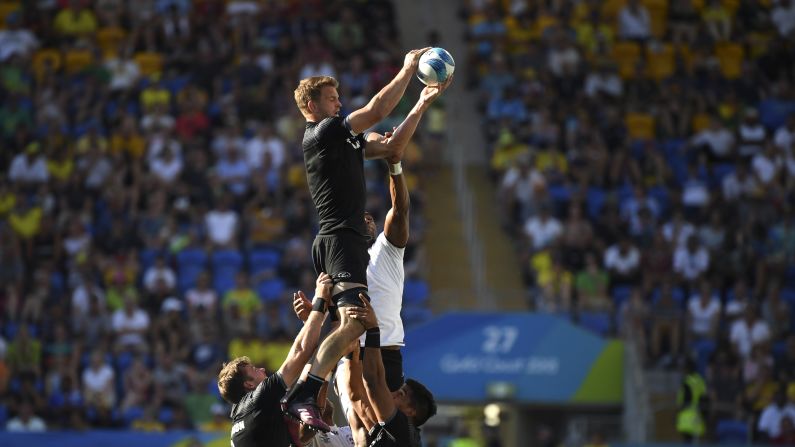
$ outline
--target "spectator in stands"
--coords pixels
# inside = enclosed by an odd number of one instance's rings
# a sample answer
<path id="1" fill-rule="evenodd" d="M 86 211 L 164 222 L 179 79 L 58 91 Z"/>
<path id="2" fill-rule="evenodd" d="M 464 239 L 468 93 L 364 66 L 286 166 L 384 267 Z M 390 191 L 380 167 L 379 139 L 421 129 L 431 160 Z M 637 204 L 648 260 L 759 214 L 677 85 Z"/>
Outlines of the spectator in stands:
<path id="1" fill-rule="evenodd" d="M 15 417 L 9 420 L 6 424 L 6 430 L 10 432 L 43 432 L 47 430 L 46 424 L 42 418 L 34 414 L 32 405 L 29 403 L 24 401 L 19 404 L 19 414 Z"/>
<path id="2" fill-rule="evenodd" d="M 745 110 L 743 120 L 738 126 L 737 135 L 738 154 L 744 162 L 748 162 L 756 155 L 763 151 L 764 146 L 767 139 L 767 131 L 763 125 L 759 122 L 758 115 L 758 111 L 754 108 L 749 108 Z"/>
<path id="3" fill-rule="evenodd" d="M 635 40 L 643 42 L 651 37 L 651 18 L 648 9 L 642 4 L 640 0 L 629 0 L 626 5 L 621 8 L 619 12 L 618 19 L 619 36 L 624 39 Z"/>
<path id="4" fill-rule="evenodd" d="M 666 283 L 660 288 L 659 297 L 653 302 L 650 313 L 652 322 L 651 329 L 651 351 L 652 359 L 660 359 L 664 353 L 671 359 L 676 359 L 679 355 L 681 344 L 683 314 L 680 304 L 674 300 L 670 284 Z M 663 351 L 663 343 L 667 346 L 667 350 Z"/>
<path id="5" fill-rule="evenodd" d="M 712 116 L 709 122 L 709 126 L 697 133 L 689 142 L 690 146 L 702 153 L 706 154 L 709 160 L 715 163 L 731 162 L 734 155 L 734 150 L 735 138 L 731 131 L 722 123 L 718 116 Z"/>
<path id="6" fill-rule="evenodd" d="M 26 59 L 30 56 L 33 51 L 39 47 L 39 42 L 34 33 L 22 26 L 22 14 L 18 11 L 13 11 L 5 17 L 6 28 L 0 31 L 0 62 L 4 63 L 15 56 Z"/>
<path id="7" fill-rule="evenodd" d="M 773 282 L 768 285 L 766 292 L 766 297 L 762 301 L 760 308 L 760 314 L 770 329 L 770 340 L 774 342 L 785 339 L 787 334 L 790 332 L 792 327 L 791 320 L 790 304 L 781 297 L 781 286 L 778 282 Z"/>
<path id="8" fill-rule="evenodd" d="M 673 267 L 674 272 L 679 275 L 681 281 L 692 286 L 702 275 L 706 273 L 710 265 L 710 259 L 709 252 L 699 242 L 697 236 L 693 235 L 687 238 L 686 246 L 679 246 L 674 252 Z"/>
<path id="9" fill-rule="evenodd" d="M 780 0 L 772 10 L 770 18 L 776 27 L 778 32 L 781 37 L 786 38 L 790 37 L 795 29 L 795 4 L 790 0 Z"/>
<path id="10" fill-rule="evenodd" d="M 728 174 L 722 181 L 722 187 L 723 199 L 728 202 L 736 202 L 743 199 L 749 199 L 757 195 L 760 187 L 755 177 L 749 174 L 748 164 L 742 163 L 738 163 L 734 172 Z"/>
<path id="11" fill-rule="evenodd" d="M 262 305 L 261 301 L 249 284 L 249 279 L 247 274 L 241 271 L 236 274 L 234 287 L 225 293 L 223 299 L 223 305 L 225 312 L 229 312 L 230 308 L 235 307 L 238 311 L 240 316 L 247 320 L 252 318 L 258 311 Z"/>
<path id="12" fill-rule="evenodd" d="M 587 251 L 584 255 L 584 268 L 575 275 L 574 284 L 577 298 L 578 308 L 581 311 L 610 311 L 613 307 L 613 303 L 608 293 L 608 286 L 609 280 L 607 272 L 604 271 L 599 264 L 595 254 Z"/>
<path id="13" fill-rule="evenodd" d="M 143 353 L 147 352 L 149 348 L 145 338 L 150 326 L 150 319 L 148 314 L 138 304 L 135 296 L 127 296 L 124 300 L 124 307 L 113 313 L 112 320 L 112 327 L 115 338 L 115 348 L 117 352 L 128 351 Z"/>
<path id="14" fill-rule="evenodd" d="M 9 343 L 6 358 L 13 375 L 18 376 L 22 374 L 31 374 L 36 378 L 42 378 L 41 362 L 42 358 L 42 346 L 40 341 L 34 337 L 30 335 L 28 324 L 20 324 L 13 340 Z"/>
<path id="15" fill-rule="evenodd" d="M 237 245 L 238 233 L 240 229 L 240 219 L 238 214 L 235 210 L 231 209 L 231 198 L 228 194 L 224 194 L 217 200 L 215 208 L 206 213 L 204 217 L 208 240 L 214 247 L 221 248 L 232 248 Z"/>
<path id="16" fill-rule="evenodd" d="M 639 250 L 633 244 L 631 238 L 627 235 L 623 235 L 618 243 L 607 248 L 604 255 L 604 265 L 610 276 L 611 288 L 618 284 L 630 285 L 634 285 L 638 283 L 641 263 L 641 258 Z"/>
<path id="17" fill-rule="evenodd" d="M 763 347 L 770 341 L 771 334 L 769 326 L 765 321 L 759 318 L 759 312 L 756 306 L 748 306 L 745 311 L 744 318 L 738 320 L 733 323 L 730 329 L 730 337 L 732 344 L 738 355 L 742 358 L 747 358 L 751 353 L 754 347 L 760 345 Z"/>
<path id="18" fill-rule="evenodd" d="M 217 292 L 210 287 L 209 273 L 206 271 L 202 271 L 197 278 L 195 287 L 188 290 L 185 295 L 185 300 L 189 317 L 193 317 L 198 312 L 200 308 L 205 312 L 211 315 L 216 315 L 218 300 Z"/>
<path id="19" fill-rule="evenodd" d="M 795 113 L 788 115 L 786 123 L 779 127 L 776 131 L 774 135 L 773 141 L 776 146 L 783 151 L 783 153 L 790 157 L 794 155 L 795 147 Z"/>
<path id="20" fill-rule="evenodd" d="M 775 369 L 775 378 L 782 383 L 791 383 L 795 382 L 795 335 L 790 333 L 785 340 L 785 348 L 783 353 L 776 358 Z"/>
<path id="21" fill-rule="evenodd" d="M 714 426 L 718 421 L 726 419 L 739 419 L 743 413 L 743 391 L 741 370 L 738 366 L 738 362 L 729 349 L 724 349 L 722 344 L 716 350 L 710 360 L 707 377 L 708 381 L 709 415 L 710 426 Z"/>
<path id="22" fill-rule="evenodd" d="M 15 156 L 12 161 L 8 173 L 8 179 L 24 188 L 34 187 L 40 184 L 47 182 L 49 178 L 49 173 L 47 169 L 47 160 L 44 154 L 41 154 L 39 143 L 31 143 L 26 146 L 25 151 Z"/>
<path id="23" fill-rule="evenodd" d="M 184 364 L 174 359 L 170 354 L 164 353 L 159 353 L 156 357 L 156 366 L 153 373 L 154 393 L 151 404 L 155 408 L 160 408 L 163 404 L 175 408 L 181 406 L 187 390 L 185 388 L 187 381 L 187 370 Z"/>
<path id="24" fill-rule="evenodd" d="M 791 406 L 787 405 L 787 397 L 783 388 L 779 388 L 775 394 L 774 400 L 764 408 L 758 420 L 756 428 L 763 438 L 759 440 L 769 442 L 771 440 L 780 436 L 782 427 L 782 420 L 785 419 L 795 418 L 795 406 Z"/>
<path id="25" fill-rule="evenodd" d="M 135 356 L 130 365 L 126 370 L 121 372 L 123 375 L 123 399 L 120 405 L 120 410 L 124 412 L 133 407 L 144 407 L 150 403 L 153 396 L 153 380 L 151 372 L 144 362 L 142 356 Z"/>
<path id="26" fill-rule="evenodd" d="M 161 283 L 166 289 L 171 290 L 176 287 L 176 275 L 173 269 L 166 264 L 166 258 L 162 255 L 158 255 L 155 259 L 154 264 L 144 272 L 143 284 L 147 292 L 153 292 L 157 289 L 158 283 Z"/>
<path id="27" fill-rule="evenodd" d="M 724 311 L 728 323 L 733 324 L 735 320 L 744 316 L 746 308 L 752 305 L 752 299 L 745 280 L 742 278 L 738 278 L 735 282 L 732 289 L 728 294 L 726 305 Z"/>
<path id="28" fill-rule="evenodd" d="M 112 368 L 106 361 L 105 356 L 102 352 L 97 350 L 91 353 L 90 362 L 89 366 L 83 371 L 82 376 L 83 397 L 86 404 L 89 408 L 93 408 L 97 413 L 97 418 L 103 424 L 110 424 L 111 412 L 116 402 L 115 374 Z"/>
<path id="29" fill-rule="evenodd" d="M 550 205 L 542 204 L 539 208 L 537 216 L 530 217 L 526 222 L 524 228 L 524 234 L 529 239 L 532 249 L 536 251 L 541 250 L 555 244 L 563 232 L 563 228 L 559 220 L 552 216 L 552 211 Z"/>
<path id="30" fill-rule="evenodd" d="M 718 324 L 722 310 L 722 306 L 717 294 L 715 294 L 709 281 L 705 279 L 700 282 L 697 293 L 692 294 L 688 301 L 688 311 L 687 338 L 688 342 L 700 340 L 716 340 L 719 326 Z"/>

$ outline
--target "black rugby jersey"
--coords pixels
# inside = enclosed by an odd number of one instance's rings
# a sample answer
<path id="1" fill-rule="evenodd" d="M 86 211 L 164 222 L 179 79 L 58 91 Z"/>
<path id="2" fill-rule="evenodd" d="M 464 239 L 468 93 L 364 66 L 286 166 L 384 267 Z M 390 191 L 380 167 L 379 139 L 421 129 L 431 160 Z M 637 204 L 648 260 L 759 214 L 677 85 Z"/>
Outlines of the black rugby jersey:
<path id="1" fill-rule="evenodd" d="M 407 416 L 398 409 L 391 419 L 382 426 L 377 424 L 368 435 L 367 443 L 369 447 L 408 447 L 412 445 L 411 428 Z"/>
<path id="2" fill-rule="evenodd" d="M 356 134 L 351 130 L 347 119 L 336 116 L 324 119 L 318 123 L 307 122 L 302 144 L 308 184 L 312 198 L 319 216 L 320 227 L 319 234 L 326 235 L 342 229 L 351 229 L 366 238 L 366 228 L 364 224 L 365 195 L 366 191 L 363 165 L 365 143 L 364 134 Z"/>
<path id="3" fill-rule="evenodd" d="M 272 374 L 262 382 L 252 391 L 246 394 L 233 408 L 230 416 L 233 421 L 231 432 L 231 447 L 288 447 L 291 442 L 280 406 L 280 399 L 286 394 L 286 388 L 280 374 Z"/>

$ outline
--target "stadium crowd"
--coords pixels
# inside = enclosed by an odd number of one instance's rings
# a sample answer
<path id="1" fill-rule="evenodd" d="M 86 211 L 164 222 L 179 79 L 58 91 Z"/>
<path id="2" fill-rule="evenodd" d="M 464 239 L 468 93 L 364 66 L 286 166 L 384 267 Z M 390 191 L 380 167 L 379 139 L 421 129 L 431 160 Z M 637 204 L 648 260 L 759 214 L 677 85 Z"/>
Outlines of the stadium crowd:
<path id="1" fill-rule="evenodd" d="M 197 0 L 49 0 L 0 2 L 0 286 L 0 426 L 11 430 L 82 429 L 93 427 L 126 427 L 153 431 L 186 428 L 229 432 L 229 409 L 223 405 L 214 381 L 223 360 L 244 355 L 274 371 L 284 358 L 300 323 L 293 313 L 290 291 L 313 291 L 315 275 L 309 254 L 317 220 L 306 187 L 301 141 L 305 125 L 292 96 L 299 79 L 322 73 L 340 79 L 343 113 L 363 104 L 399 70 L 403 53 L 389 0 L 364 2 Z M 367 162 L 368 211 L 382 222 L 388 201 L 386 165 Z M 413 197 L 412 230 L 406 257 L 409 277 L 420 269 L 422 231 L 421 196 Z M 415 144 L 403 161 L 408 168 L 421 156 Z M 407 175 L 412 194 L 418 193 L 419 176 Z"/>
<path id="2" fill-rule="evenodd" d="M 674 368 L 690 357 L 707 384 L 699 393 L 712 438 L 723 421 L 739 421 L 753 428 L 755 441 L 793 443 L 795 416 L 795 208 L 795 3 L 790 0 L 622 0 L 470 1 L 463 8 L 471 62 L 467 66 L 469 87 L 478 94 L 493 179 L 498 188 L 504 227 L 520 243 L 519 256 L 533 309 L 572 315 L 573 320 L 602 334 L 626 334 L 638 343 L 647 367 Z M 679 427 L 681 434 L 693 434 L 694 426 Z"/>

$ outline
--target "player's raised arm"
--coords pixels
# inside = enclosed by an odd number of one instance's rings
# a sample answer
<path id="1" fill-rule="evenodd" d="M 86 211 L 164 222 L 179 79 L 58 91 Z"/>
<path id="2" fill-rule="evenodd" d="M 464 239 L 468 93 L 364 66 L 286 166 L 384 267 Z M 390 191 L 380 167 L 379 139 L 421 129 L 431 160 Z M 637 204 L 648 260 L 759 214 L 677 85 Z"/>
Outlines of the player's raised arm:
<path id="1" fill-rule="evenodd" d="M 396 164 L 390 164 L 390 193 L 392 204 L 386 215 L 384 226 L 384 234 L 387 240 L 393 245 L 400 248 L 405 247 L 408 241 L 409 235 L 409 219 L 410 197 L 400 162 Z"/>
<path id="2" fill-rule="evenodd" d="M 423 89 L 417 102 L 400 125 L 396 128 L 391 136 L 386 136 L 375 133 L 367 134 L 365 153 L 366 159 L 379 159 L 384 158 L 392 164 L 399 163 L 402 158 L 406 147 L 415 132 L 421 118 L 424 113 L 430 106 L 449 86 L 452 82 L 454 76 L 450 76 L 444 84 L 433 86 L 427 86 Z"/>
<path id="3" fill-rule="evenodd" d="M 415 49 L 408 52 L 405 57 L 403 66 L 393 80 L 384 87 L 363 107 L 351 113 L 348 117 L 348 121 L 352 131 L 358 134 L 370 128 L 388 116 L 399 102 L 403 95 L 413 75 L 416 71 L 420 56 L 430 47 L 421 49 Z"/>
<path id="4" fill-rule="evenodd" d="M 317 347 L 322 326 L 331 296 L 332 282 L 331 278 L 327 273 L 322 273 L 317 277 L 315 296 L 313 300 L 312 309 L 304 325 L 296 337 L 288 355 L 278 371 L 288 387 L 294 383 L 301 373 Z M 304 295 L 299 290 L 296 294 Z"/>

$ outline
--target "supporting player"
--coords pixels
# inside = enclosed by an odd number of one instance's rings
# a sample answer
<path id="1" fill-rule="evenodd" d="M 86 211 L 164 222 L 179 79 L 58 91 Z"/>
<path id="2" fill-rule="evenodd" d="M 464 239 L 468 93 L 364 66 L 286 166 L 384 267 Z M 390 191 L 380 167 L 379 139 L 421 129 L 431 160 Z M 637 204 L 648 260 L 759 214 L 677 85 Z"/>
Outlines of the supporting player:
<path id="1" fill-rule="evenodd" d="M 314 77 L 302 80 L 295 92 L 296 103 L 307 120 L 303 146 L 309 188 L 320 218 L 320 230 L 313 244 L 313 259 L 316 270 L 329 272 L 335 282 L 333 302 L 337 307 L 363 306 L 362 297 L 367 301 L 367 255 L 368 237 L 362 218 L 364 214 L 365 186 L 363 167 L 363 158 L 385 158 L 399 161 L 423 114 L 434 100 L 450 85 L 452 77 L 443 85 L 424 88 L 416 104 L 391 136 L 387 137 L 372 132 L 363 136 L 362 132 L 384 118 L 396 106 L 415 70 L 423 49 L 408 52 L 401 72 L 363 108 L 353 112 L 344 119 L 338 115 L 341 107 L 337 91 L 337 81 L 329 77 Z M 328 431 L 329 427 L 320 418 L 317 405 L 317 394 L 326 376 L 345 352 L 350 343 L 364 333 L 364 326 L 350 320 L 345 312 L 340 312 L 341 324 L 320 346 L 315 360 L 305 381 L 299 381 L 282 401 L 286 414 L 320 431 Z"/>
<path id="2" fill-rule="evenodd" d="M 297 336 L 283 364 L 273 375 L 267 376 L 264 369 L 255 367 L 248 357 L 239 357 L 225 364 L 218 376 L 218 388 L 222 397 L 227 401 L 234 405 L 230 417 L 234 420 L 231 432 L 231 442 L 233 447 L 251 447 L 265 445 L 277 447 L 287 447 L 290 443 L 288 431 L 283 421 L 280 400 L 285 394 L 289 386 L 295 382 L 318 345 L 320 331 L 332 293 L 332 281 L 330 276 L 322 272 L 317 278 L 315 294 L 312 304 L 312 311 L 308 312 L 306 322 Z M 307 300 L 301 291 L 294 294 L 294 299 Z"/>

